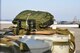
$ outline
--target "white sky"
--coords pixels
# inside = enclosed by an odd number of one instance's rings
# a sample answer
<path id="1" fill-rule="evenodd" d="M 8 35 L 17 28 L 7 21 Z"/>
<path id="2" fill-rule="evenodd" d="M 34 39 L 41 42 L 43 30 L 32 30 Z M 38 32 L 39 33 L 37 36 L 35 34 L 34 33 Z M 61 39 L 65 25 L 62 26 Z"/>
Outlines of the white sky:
<path id="1" fill-rule="evenodd" d="M 34 10 L 45 11 L 50 12 L 53 16 L 54 14 L 55 19 L 59 21 L 62 20 L 71 20 L 76 16 L 79 20 L 80 18 L 80 0 L 1 0 L 1 19 L 8 19 L 9 21 L 9 19 L 13 20 L 17 14 L 24 10 Z"/>

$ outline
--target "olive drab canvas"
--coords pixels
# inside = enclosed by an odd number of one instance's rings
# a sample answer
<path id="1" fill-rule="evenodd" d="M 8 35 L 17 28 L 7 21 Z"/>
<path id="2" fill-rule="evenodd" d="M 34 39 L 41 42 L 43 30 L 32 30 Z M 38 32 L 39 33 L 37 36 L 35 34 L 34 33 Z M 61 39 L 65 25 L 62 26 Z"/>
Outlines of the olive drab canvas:
<path id="1" fill-rule="evenodd" d="M 37 11 L 30 10 L 26 10 L 21 12 L 14 18 L 13 23 L 14 24 L 19 24 L 17 23 L 18 21 L 16 20 L 21 20 L 21 25 L 22 23 L 21 27 L 23 28 L 27 28 L 26 23 L 27 25 L 26 21 L 29 19 L 32 19 L 36 21 L 36 26 L 37 30 L 42 27 L 47 27 L 53 24 L 54 17 L 51 13 L 47 12 Z"/>

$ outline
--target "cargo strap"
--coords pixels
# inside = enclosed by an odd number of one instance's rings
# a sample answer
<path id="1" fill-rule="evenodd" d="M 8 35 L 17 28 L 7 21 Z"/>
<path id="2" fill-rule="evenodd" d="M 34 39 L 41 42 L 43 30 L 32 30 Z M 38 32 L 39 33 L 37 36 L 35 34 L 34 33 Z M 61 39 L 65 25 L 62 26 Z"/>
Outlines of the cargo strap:
<path id="1" fill-rule="evenodd" d="M 56 30 L 56 34 L 66 35 L 70 35 L 69 46 L 70 47 L 69 51 L 70 53 L 74 53 L 75 49 L 75 38 L 71 32 L 67 29 L 63 29 L 57 28 Z"/>

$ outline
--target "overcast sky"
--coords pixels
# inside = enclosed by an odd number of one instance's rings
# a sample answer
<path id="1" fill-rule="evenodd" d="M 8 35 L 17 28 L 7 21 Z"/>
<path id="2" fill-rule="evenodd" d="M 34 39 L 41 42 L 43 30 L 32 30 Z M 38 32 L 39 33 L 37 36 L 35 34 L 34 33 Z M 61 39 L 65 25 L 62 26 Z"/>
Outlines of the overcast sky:
<path id="1" fill-rule="evenodd" d="M 9 19 L 13 20 L 17 14 L 21 12 L 21 11 L 28 10 L 34 10 L 45 11 L 50 12 L 53 16 L 54 14 L 54 16 L 57 21 L 64 20 L 70 20 L 70 21 L 76 16 L 79 20 L 80 18 L 80 0 L 1 0 L 1 19 L 8 19 L 9 21 Z"/>

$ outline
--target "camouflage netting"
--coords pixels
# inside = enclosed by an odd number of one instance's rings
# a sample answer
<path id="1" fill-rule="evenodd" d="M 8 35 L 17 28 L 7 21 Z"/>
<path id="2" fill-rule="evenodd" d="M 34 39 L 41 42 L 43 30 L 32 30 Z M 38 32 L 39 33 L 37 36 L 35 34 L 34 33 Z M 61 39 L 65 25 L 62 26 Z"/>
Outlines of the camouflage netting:
<path id="1" fill-rule="evenodd" d="M 21 25 L 22 28 L 27 28 L 26 23 L 27 20 L 30 19 L 34 19 L 36 22 L 36 28 L 37 30 L 41 28 L 41 27 L 45 27 L 44 28 L 49 26 L 53 24 L 53 17 L 54 19 L 53 15 L 49 14 L 51 13 L 39 11 L 26 10 L 24 11 L 23 11 L 16 16 L 13 21 L 13 24 L 17 24 L 17 20 L 22 20 Z"/>

